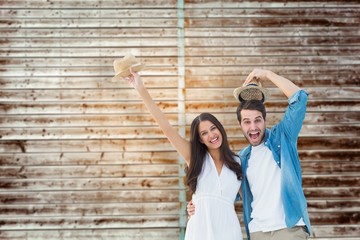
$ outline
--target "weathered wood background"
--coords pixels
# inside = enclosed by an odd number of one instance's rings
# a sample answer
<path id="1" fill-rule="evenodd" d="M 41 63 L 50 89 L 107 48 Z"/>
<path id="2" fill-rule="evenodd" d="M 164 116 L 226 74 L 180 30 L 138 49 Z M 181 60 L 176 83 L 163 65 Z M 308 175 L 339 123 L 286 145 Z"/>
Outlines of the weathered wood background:
<path id="1" fill-rule="evenodd" d="M 232 149 L 237 151 L 246 145 L 236 121 L 235 111 L 237 104 L 231 93 L 254 67 L 267 68 L 292 80 L 310 93 L 307 116 L 298 142 L 303 170 L 303 181 L 314 232 L 313 239 L 360 239 L 360 158 L 359 154 L 360 102 L 360 2 L 355 0 L 311 1 L 221 1 L 195 0 L 191 1 L 159 0 L 1 0 L 0 31 L 1 35 L 0 96 L 0 239 L 181 239 L 184 235 L 186 195 L 183 179 L 183 162 L 162 134 L 132 88 L 123 82 L 111 83 L 113 60 L 129 53 L 136 55 L 148 66 L 142 73 L 144 81 L 154 98 L 180 132 L 188 137 L 190 121 L 200 112 L 207 111 L 215 114 L 227 129 Z M 274 85 L 268 84 L 272 99 L 267 103 L 269 127 L 282 118 L 287 101 Z M 241 220 L 241 202 L 236 205 Z"/>

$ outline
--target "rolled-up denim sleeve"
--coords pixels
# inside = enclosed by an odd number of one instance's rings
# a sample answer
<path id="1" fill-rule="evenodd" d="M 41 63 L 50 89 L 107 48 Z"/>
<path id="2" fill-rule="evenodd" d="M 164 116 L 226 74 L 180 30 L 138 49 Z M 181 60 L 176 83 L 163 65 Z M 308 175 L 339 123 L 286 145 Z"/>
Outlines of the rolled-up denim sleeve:
<path id="1" fill-rule="evenodd" d="M 290 97 L 288 101 L 289 104 L 282 121 L 281 124 L 287 135 L 289 137 L 292 139 L 297 139 L 298 136 L 302 127 L 306 112 L 306 108 L 308 97 L 308 93 L 303 90 L 299 90 Z"/>

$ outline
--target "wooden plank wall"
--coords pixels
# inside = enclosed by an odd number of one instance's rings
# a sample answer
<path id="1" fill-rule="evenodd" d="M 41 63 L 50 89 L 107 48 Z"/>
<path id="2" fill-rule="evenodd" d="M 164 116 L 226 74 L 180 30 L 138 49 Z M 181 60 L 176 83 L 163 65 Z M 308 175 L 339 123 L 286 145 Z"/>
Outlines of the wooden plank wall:
<path id="1" fill-rule="evenodd" d="M 254 67 L 268 68 L 292 80 L 310 93 L 307 116 L 298 142 L 303 170 L 303 181 L 314 232 L 313 239 L 358 239 L 360 235 L 360 159 L 359 155 L 360 99 L 360 5 L 359 1 L 225 1 L 124 0 L 120 1 L 101 0 L 2 0 L 0 4 L 1 59 L 0 72 L 0 239 L 181 239 L 183 235 L 185 198 L 183 180 L 183 163 L 156 125 L 133 90 L 123 82 L 112 83 L 112 60 L 130 52 L 139 57 L 148 67 L 142 72 L 144 81 L 154 98 L 180 132 L 188 135 L 190 121 L 202 111 L 213 112 L 226 127 L 232 149 L 237 151 L 246 145 L 236 121 L 235 111 L 237 104 L 231 93 Z M 272 99 L 266 104 L 269 114 L 267 121 L 269 126 L 280 120 L 287 102 L 283 95 L 272 85 L 267 83 Z M 241 202 L 235 205 L 242 220 Z"/>

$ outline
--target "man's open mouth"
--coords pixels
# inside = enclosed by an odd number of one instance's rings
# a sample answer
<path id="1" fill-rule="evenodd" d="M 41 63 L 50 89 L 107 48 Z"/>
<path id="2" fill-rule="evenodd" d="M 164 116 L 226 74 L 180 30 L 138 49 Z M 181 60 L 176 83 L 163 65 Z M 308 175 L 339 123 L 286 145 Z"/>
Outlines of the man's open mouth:
<path id="1" fill-rule="evenodd" d="M 257 133 L 249 133 L 249 135 L 250 139 L 255 140 L 260 136 L 260 132 L 255 132 Z"/>

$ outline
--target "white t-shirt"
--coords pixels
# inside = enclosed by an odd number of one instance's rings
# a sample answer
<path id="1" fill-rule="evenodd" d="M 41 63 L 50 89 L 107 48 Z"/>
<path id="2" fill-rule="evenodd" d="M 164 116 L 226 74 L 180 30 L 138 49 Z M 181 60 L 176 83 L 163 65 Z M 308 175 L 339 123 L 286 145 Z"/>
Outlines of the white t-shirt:
<path id="1" fill-rule="evenodd" d="M 284 208 L 281 198 L 281 171 L 278 165 L 277 165 L 269 148 L 263 143 L 257 146 L 252 146 L 251 156 L 248 163 L 247 176 L 253 197 L 251 218 L 252 219 L 249 224 L 249 231 L 252 232 L 262 231 L 264 232 L 273 231 L 286 228 Z M 301 218 L 300 221 L 295 225 L 305 225 Z"/>

